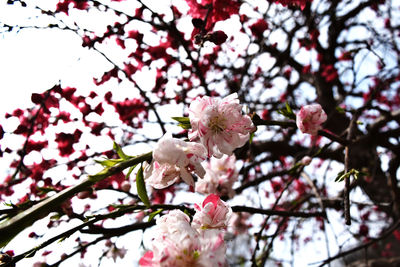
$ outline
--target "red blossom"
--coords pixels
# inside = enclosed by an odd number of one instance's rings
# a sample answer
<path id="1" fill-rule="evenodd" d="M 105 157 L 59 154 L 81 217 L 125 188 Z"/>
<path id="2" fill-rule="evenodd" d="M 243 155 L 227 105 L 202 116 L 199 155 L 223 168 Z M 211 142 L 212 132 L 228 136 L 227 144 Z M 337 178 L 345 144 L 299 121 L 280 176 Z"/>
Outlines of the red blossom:
<path id="1" fill-rule="evenodd" d="M 193 18 L 197 18 L 204 19 L 206 16 L 207 12 L 209 12 L 207 21 L 205 27 L 206 31 L 212 30 L 216 22 L 220 21 L 225 20 L 231 17 L 231 15 L 238 14 L 241 3 L 237 0 L 203 0 L 199 1 L 195 0 L 186 0 L 186 2 L 189 6 L 189 13 Z"/>
<path id="2" fill-rule="evenodd" d="M 57 117 L 58 120 L 62 120 L 65 124 L 66 123 L 71 121 L 70 117 L 70 113 L 69 113 L 65 111 L 61 111 Z"/>
<path id="3" fill-rule="evenodd" d="M 146 108 L 142 100 L 135 98 L 133 99 L 126 99 L 125 101 L 114 103 L 113 106 L 114 106 L 116 111 L 119 115 L 121 121 L 128 124 L 128 125 L 132 125 L 132 120 L 137 117 L 141 114 L 145 114 L 146 112 Z"/>
<path id="4" fill-rule="evenodd" d="M 141 44 L 143 39 L 143 34 L 136 30 L 133 30 L 128 32 L 128 38 L 135 39 L 138 44 Z"/>
<path id="5" fill-rule="evenodd" d="M 321 67 L 322 71 L 321 76 L 325 78 L 326 82 L 331 82 L 338 78 L 338 74 L 337 71 L 333 65 L 322 65 Z"/>
<path id="6" fill-rule="evenodd" d="M 310 73 L 311 69 L 311 65 L 305 65 L 302 69 L 302 74 L 306 74 Z"/>
<path id="7" fill-rule="evenodd" d="M 69 9 L 69 5 L 71 2 L 70 0 L 66 0 L 61 2 L 59 2 L 56 7 L 56 12 L 63 12 L 67 15 L 69 15 L 68 13 Z"/>
<path id="8" fill-rule="evenodd" d="M 249 26 L 251 27 L 249 27 L 253 35 L 259 39 L 260 39 L 263 37 L 263 33 L 268 29 L 268 23 L 263 19 L 259 19 L 253 24 Z"/>
<path id="9" fill-rule="evenodd" d="M 116 42 L 118 46 L 120 46 L 122 49 L 126 49 L 125 42 L 124 40 L 120 38 L 116 38 Z"/>
<path id="10" fill-rule="evenodd" d="M 93 91 L 91 91 L 88 97 L 93 99 L 94 98 L 97 96 L 97 93 Z"/>
<path id="11" fill-rule="evenodd" d="M 52 253 L 52 251 L 44 251 L 42 254 L 42 256 L 46 256 Z"/>
<path id="12" fill-rule="evenodd" d="M 282 4 L 284 6 L 301 6 L 299 7 L 303 10 L 308 2 L 312 2 L 312 0 L 277 0 L 274 2 Z"/>
<path id="13" fill-rule="evenodd" d="M 0 124 L 0 141 L 2 139 L 4 135 L 4 131 L 2 126 Z"/>
<path id="14" fill-rule="evenodd" d="M 58 147 L 61 156 L 67 156 L 73 153 L 74 152 L 73 145 L 74 144 L 78 142 L 83 132 L 78 129 L 77 128 L 73 134 L 61 133 L 56 134 L 56 139 L 54 140 L 58 143 Z"/>
<path id="15" fill-rule="evenodd" d="M 103 105 L 102 107 L 102 103 L 99 103 L 93 110 L 94 112 L 101 116 L 103 114 L 104 110 Z"/>
<path id="16" fill-rule="evenodd" d="M 88 47 L 90 48 L 94 46 L 94 41 L 88 36 L 83 36 L 82 39 L 82 46 L 84 47 Z"/>
<path id="17" fill-rule="evenodd" d="M 102 128 L 103 130 L 105 125 L 104 123 L 91 122 L 90 124 L 89 122 L 89 126 L 91 129 L 91 133 L 97 136 L 100 136 Z"/>
<path id="18" fill-rule="evenodd" d="M 32 151 L 40 151 L 48 146 L 48 141 L 38 141 L 36 142 L 32 140 L 30 140 L 27 142 L 26 149 L 26 153 L 30 153 Z"/>
<path id="19" fill-rule="evenodd" d="M 126 64 L 128 63 L 125 63 L 124 70 L 127 75 L 130 76 L 134 74 L 135 74 L 138 69 L 137 67 L 136 67 L 130 63 Z"/>
<path id="20" fill-rule="evenodd" d="M 125 175 L 121 172 L 102 180 L 95 184 L 97 185 L 93 186 L 98 189 L 103 189 L 112 187 L 115 188 L 120 188 L 122 183 L 125 181 L 126 181 Z"/>
<path id="21" fill-rule="evenodd" d="M 59 92 L 63 98 L 64 98 L 68 101 L 71 101 L 73 99 L 74 95 L 75 91 L 76 93 L 76 88 L 67 87 L 63 89 L 58 90 L 60 91 Z"/>
<path id="22" fill-rule="evenodd" d="M 100 80 L 94 79 L 94 83 L 97 85 L 100 85 L 108 81 L 113 77 L 118 78 L 119 82 L 120 80 L 118 77 L 119 68 L 115 67 L 109 71 L 104 73 Z"/>
<path id="23" fill-rule="evenodd" d="M 395 237 L 399 242 L 400 240 L 400 230 L 395 230 L 393 233 Z"/>
<path id="24" fill-rule="evenodd" d="M 222 31 L 216 31 L 212 33 L 209 38 L 209 41 L 212 42 L 217 45 L 220 45 L 226 41 L 227 37 L 227 35 Z"/>
<path id="25" fill-rule="evenodd" d="M 352 56 L 351 52 L 345 52 L 347 51 L 343 52 L 342 52 L 340 56 L 338 58 L 339 61 L 347 61 L 352 60 Z"/>
<path id="26" fill-rule="evenodd" d="M 10 256 L 13 257 L 15 255 L 14 250 L 7 250 L 5 253 Z"/>
<path id="27" fill-rule="evenodd" d="M 270 120 L 271 118 L 270 114 L 268 110 L 269 109 L 264 109 L 261 115 L 261 118 L 264 120 Z"/>
<path id="28" fill-rule="evenodd" d="M 74 7 L 81 10 L 87 10 L 89 7 L 89 5 L 87 1 L 85 0 L 76 0 L 72 1 L 74 3 Z"/>

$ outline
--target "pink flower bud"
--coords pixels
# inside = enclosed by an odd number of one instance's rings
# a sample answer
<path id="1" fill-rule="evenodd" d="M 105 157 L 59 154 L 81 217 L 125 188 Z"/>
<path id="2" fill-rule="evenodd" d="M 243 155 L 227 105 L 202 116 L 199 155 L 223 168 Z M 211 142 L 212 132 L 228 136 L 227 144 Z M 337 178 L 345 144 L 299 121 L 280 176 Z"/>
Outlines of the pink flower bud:
<path id="1" fill-rule="evenodd" d="M 215 194 L 211 194 L 202 202 L 201 206 L 195 205 L 197 211 L 193 218 L 192 226 L 197 229 L 227 229 L 227 224 L 230 218 L 232 211 L 230 207 Z"/>
<path id="2" fill-rule="evenodd" d="M 78 198 L 80 199 L 84 199 L 90 197 L 91 193 L 92 192 L 86 191 L 81 191 L 83 192 L 79 192 L 77 195 Z"/>
<path id="3" fill-rule="evenodd" d="M 312 158 L 308 156 L 304 156 L 301 160 L 300 162 L 302 165 L 306 165 L 305 166 L 310 164 L 312 160 Z"/>
<path id="4" fill-rule="evenodd" d="M 207 194 L 216 194 L 220 196 L 226 196 L 233 197 L 235 193 L 233 189 L 233 184 L 237 181 L 238 177 L 238 172 L 236 169 L 236 159 L 235 155 L 229 156 L 225 155 L 220 159 L 213 157 L 204 166 L 206 170 L 206 173 L 203 179 L 199 179 L 196 183 L 195 191 L 200 193 Z"/>
<path id="5" fill-rule="evenodd" d="M 321 128 L 321 124 L 325 122 L 327 118 L 327 115 L 319 104 L 311 104 L 313 105 L 309 105 L 303 106 L 296 116 L 296 122 L 297 126 L 303 133 L 307 133 L 315 136 Z"/>
<path id="6" fill-rule="evenodd" d="M 125 192 L 129 192 L 131 188 L 131 185 L 129 181 L 126 180 L 122 182 L 121 185 L 121 190 Z"/>

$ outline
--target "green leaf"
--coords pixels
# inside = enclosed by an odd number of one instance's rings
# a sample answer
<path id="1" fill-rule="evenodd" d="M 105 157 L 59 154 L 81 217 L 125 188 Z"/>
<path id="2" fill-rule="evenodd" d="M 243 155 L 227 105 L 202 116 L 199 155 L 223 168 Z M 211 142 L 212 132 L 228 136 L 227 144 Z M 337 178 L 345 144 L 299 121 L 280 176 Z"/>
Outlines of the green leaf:
<path id="1" fill-rule="evenodd" d="M 304 166 L 299 162 L 298 162 L 292 166 L 289 170 L 289 174 L 294 175 L 296 174 L 299 168 L 300 167 Z"/>
<path id="2" fill-rule="evenodd" d="M 106 168 L 101 171 L 93 175 L 89 175 L 88 178 L 91 182 L 97 182 L 109 176 L 109 172 L 108 174 L 109 169 L 107 168 Z"/>
<path id="3" fill-rule="evenodd" d="M 149 214 L 148 222 L 152 221 L 155 216 L 163 211 L 163 209 L 158 209 L 160 210 L 157 210 Z"/>
<path id="4" fill-rule="evenodd" d="M 17 207 L 15 205 L 10 202 L 11 203 L 3 202 L 3 206 L 4 205 L 8 207 Z"/>
<path id="5" fill-rule="evenodd" d="M 336 109 L 339 113 L 344 114 L 345 114 L 345 109 L 344 109 L 339 106 L 337 106 Z"/>
<path id="6" fill-rule="evenodd" d="M 45 194 L 50 192 L 55 191 L 57 192 L 57 189 L 53 187 L 37 187 L 38 191 L 39 190 L 41 194 Z"/>
<path id="7" fill-rule="evenodd" d="M 352 170 L 346 172 L 346 173 L 343 171 L 339 172 L 335 180 L 335 182 L 341 182 L 346 179 L 350 177 L 352 175 L 358 175 L 358 171 L 354 169 L 350 169 Z"/>
<path id="8" fill-rule="evenodd" d="M 103 160 L 95 160 L 95 162 L 100 164 L 105 167 L 111 167 L 123 161 L 125 159 L 107 159 Z"/>
<path id="9" fill-rule="evenodd" d="M 344 180 L 344 170 L 342 171 L 340 171 L 337 175 L 335 179 L 335 182 L 340 182 Z"/>
<path id="10" fill-rule="evenodd" d="M 184 129 L 189 129 L 191 128 L 190 119 L 187 117 L 173 117 L 171 118 L 179 122 L 178 126 L 182 127 Z"/>
<path id="11" fill-rule="evenodd" d="M 278 109 L 278 113 L 290 119 L 295 120 L 296 118 L 296 116 L 293 111 L 288 102 L 285 103 L 285 108 L 283 108 L 279 110 Z"/>
<path id="12" fill-rule="evenodd" d="M 134 166 L 130 167 L 125 177 L 127 179 L 129 179 L 130 176 L 133 170 L 134 170 L 137 165 L 136 163 Z"/>
<path id="13" fill-rule="evenodd" d="M 191 213 L 186 209 L 185 208 L 184 213 L 190 217 L 191 219 Z"/>
<path id="14" fill-rule="evenodd" d="M 136 178 L 136 183 L 138 195 L 141 200 L 146 206 L 146 207 L 150 207 L 151 206 L 150 203 L 147 193 L 143 175 L 143 169 L 142 165 L 141 165 L 137 173 Z"/>
<path id="15" fill-rule="evenodd" d="M 251 144 L 255 135 L 255 132 L 251 132 L 253 133 L 250 133 L 249 142 L 249 144 Z"/>
<path id="16" fill-rule="evenodd" d="M 58 213 L 55 214 L 50 217 L 50 220 L 59 220 L 61 218 L 62 214 Z"/>
<path id="17" fill-rule="evenodd" d="M 287 114 L 294 114 L 289 104 L 288 103 L 287 101 L 285 104 L 287 112 L 289 113 Z"/>
<path id="18" fill-rule="evenodd" d="M 186 124 L 190 124 L 190 119 L 187 117 L 173 117 L 171 118 L 179 122 L 180 123 Z"/>
<path id="19" fill-rule="evenodd" d="M 113 149 L 117 152 L 118 155 L 121 159 L 126 160 L 130 158 L 130 156 L 126 155 L 123 151 L 121 147 L 114 141 L 113 145 Z"/>

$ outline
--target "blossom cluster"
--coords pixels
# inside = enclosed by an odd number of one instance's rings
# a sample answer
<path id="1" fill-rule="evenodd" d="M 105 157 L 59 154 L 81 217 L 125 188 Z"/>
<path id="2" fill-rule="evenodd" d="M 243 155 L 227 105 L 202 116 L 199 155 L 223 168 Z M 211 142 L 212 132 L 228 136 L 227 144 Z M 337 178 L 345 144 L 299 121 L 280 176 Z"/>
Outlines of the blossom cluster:
<path id="1" fill-rule="evenodd" d="M 233 211 L 222 201 L 218 195 L 232 197 L 234 193 L 232 186 L 239 176 L 235 166 L 236 162 L 233 150 L 244 145 L 249 139 L 251 133 L 255 128 L 249 116 L 242 114 L 242 107 L 239 103 L 237 94 L 232 94 L 222 99 L 205 96 L 195 99 L 189 107 L 189 118 L 191 127 L 188 142 L 175 138 L 169 132 L 159 139 L 153 153 L 152 163 L 144 168 L 144 176 L 146 183 L 157 189 L 162 189 L 168 187 L 181 179 L 200 193 L 209 194 L 207 198 L 199 205 L 195 205 L 196 211 L 191 224 L 189 216 L 179 210 L 174 210 L 156 220 L 158 234 L 152 243 L 152 248 L 140 259 L 139 266 L 227 266 L 225 254 L 226 248 L 224 240 L 224 232 L 227 228 L 228 221 Z M 197 175 L 200 179 L 195 183 L 193 174 Z M 207 158 L 211 158 L 207 163 L 203 163 Z"/>
<path id="2" fill-rule="evenodd" d="M 233 152 L 236 148 L 241 147 L 248 141 L 255 128 L 250 117 L 242 113 L 242 107 L 239 103 L 237 94 L 231 94 L 223 99 L 205 96 L 197 98 L 190 104 L 189 111 L 190 129 L 188 133 L 189 141 L 184 141 L 173 137 L 168 132 L 159 140 L 153 152 L 153 159 L 151 164 L 145 167 L 144 174 L 147 183 L 156 189 L 162 189 L 168 187 L 181 179 L 201 194 L 209 194 L 201 205 L 195 205 L 196 212 L 191 223 L 189 216 L 179 210 L 175 210 L 157 219 L 157 236 L 153 239 L 152 248 L 140 259 L 139 266 L 227 266 L 225 254 L 226 247 L 223 237 L 228 221 L 233 211 L 221 200 L 219 196 L 233 197 L 234 193 L 232 186 L 239 176 L 236 167 L 236 159 Z M 303 106 L 297 116 L 296 121 L 299 129 L 304 133 L 316 135 L 327 116 L 319 104 Z M 304 165 L 309 164 L 310 160 L 304 159 Z M 241 219 L 237 217 L 234 221 L 239 224 Z M 200 178 L 195 182 L 193 174 Z M 204 163 L 207 158 L 210 160 Z"/>
<path id="3" fill-rule="evenodd" d="M 151 244 L 152 250 L 147 251 L 139 261 L 139 265 L 143 267 L 171 267 L 180 266 L 185 267 L 228 266 L 225 254 L 226 248 L 223 236 L 232 212 L 231 208 L 216 195 L 211 194 L 199 205 L 196 206 L 196 211 L 191 224 L 189 216 L 179 210 L 173 210 L 157 219 L 156 224 L 156 236 Z"/>
<path id="4" fill-rule="evenodd" d="M 233 184 L 237 181 L 239 173 L 236 168 L 236 159 L 235 155 L 229 156 L 225 155 L 220 159 L 212 157 L 204 166 L 206 170 L 206 173 L 203 179 L 199 179 L 196 183 L 195 191 L 200 193 L 207 194 L 217 194 L 221 196 L 229 196 L 230 198 L 234 196 Z"/>
<path id="5" fill-rule="evenodd" d="M 152 164 L 145 168 L 144 176 L 148 184 L 157 189 L 161 189 L 169 186 L 181 179 L 191 186 L 195 187 L 196 191 L 207 194 L 210 193 L 220 193 L 220 195 L 233 195 L 232 185 L 237 179 L 237 173 L 235 170 L 235 159 L 233 152 L 236 148 L 241 147 L 249 140 L 250 135 L 255 129 L 250 117 L 242 113 L 242 107 L 239 103 L 237 94 L 235 93 L 221 99 L 207 96 L 197 98 L 189 105 L 189 116 L 191 127 L 189 134 L 190 143 L 173 137 L 169 134 L 164 135 L 158 142 L 156 147 L 153 151 L 153 159 Z M 192 176 L 193 173 L 204 180 L 196 185 Z M 201 164 L 207 157 L 210 158 L 210 163 L 204 166 Z M 217 159 L 222 159 L 219 163 Z"/>

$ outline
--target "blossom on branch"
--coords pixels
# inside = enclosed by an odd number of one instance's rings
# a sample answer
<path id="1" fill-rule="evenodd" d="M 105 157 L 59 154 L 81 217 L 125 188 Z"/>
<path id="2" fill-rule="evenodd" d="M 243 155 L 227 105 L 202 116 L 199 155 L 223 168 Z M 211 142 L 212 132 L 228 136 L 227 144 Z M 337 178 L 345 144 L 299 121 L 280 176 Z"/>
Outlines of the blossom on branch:
<path id="1" fill-rule="evenodd" d="M 197 181 L 196 184 L 195 191 L 200 193 L 207 194 L 216 194 L 220 196 L 227 196 L 232 197 L 235 193 L 233 189 L 233 185 L 237 180 L 239 175 L 235 165 L 236 161 L 235 155 L 229 156 L 225 155 L 220 159 L 212 157 L 209 162 L 205 164 L 206 173 L 203 179 Z"/>
<path id="2" fill-rule="evenodd" d="M 201 164 L 201 162 L 205 160 L 205 148 L 200 144 L 192 142 L 187 142 L 174 138 L 169 134 L 165 134 L 158 142 L 156 147 L 153 152 L 153 161 L 150 166 L 145 168 L 144 175 L 146 182 L 156 189 L 161 189 L 169 186 L 176 182 L 180 177 L 189 185 L 194 186 L 194 181 L 192 176 L 192 172 L 196 173 L 199 177 L 204 178 L 205 171 Z"/>
<path id="3" fill-rule="evenodd" d="M 194 266 L 199 256 L 199 251 L 201 248 L 198 232 L 190 226 L 190 221 L 188 216 L 179 210 L 174 210 L 167 214 L 157 219 L 156 237 L 152 242 L 152 251 L 148 251 L 139 261 L 140 266 Z"/>
<path id="4" fill-rule="evenodd" d="M 203 202 L 200 206 L 195 204 L 196 212 L 193 218 L 193 227 L 197 229 L 226 229 L 228 225 L 227 225 L 231 215 L 232 211 L 230 207 L 215 194 L 210 194 Z"/>
<path id="5" fill-rule="evenodd" d="M 327 115 L 319 104 L 313 104 L 311 105 L 307 105 L 302 107 L 299 112 L 296 116 L 296 122 L 297 126 L 301 131 L 301 132 L 310 134 L 314 136 L 318 134 L 318 130 L 322 129 L 321 124 L 325 122 L 327 118 Z"/>
<path id="6" fill-rule="evenodd" d="M 220 159 L 223 154 L 232 155 L 234 149 L 241 147 L 249 140 L 250 133 L 255 130 L 255 128 L 249 116 L 242 114 L 242 107 L 239 103 L 238 96 L 234 93 L 222 99 L 218 98 L 205 96 L 196 99 L 189 105 L 189 117 L 192 128 L 189 132 L 189 138 L 191 141 L 198 140 L 205 146 L 209 157 L 214 156 Z"/>
<path id="7" fill-rule="evenodd" d="M 216 22 L 225 20 L 230 18 L 231 16 L 239 13 L 241 2 L 237 0 L 185 0 L 189 8 L 188 14 L 195 18 L 203 19 L 207 17 L 208 18 L 206 22 L 205 29 L 210 31 L 214 26 Z"/>
<path id="8" fill-rule="evenodd" d="M 226 255 L 226 248 L 223 237 L 222 232 L 216 230 L 212 230 L 205 232 L 199 232 L 191 226 L 189 217 L 180 210 L 174 210 L 156 220 L 156 237 L 151 243 L 152 250 L 146 252 L 139 262 L 140 267 L 160 267 L 176 267 L 174 266 L 190 267 L 227 266 Z"/>

